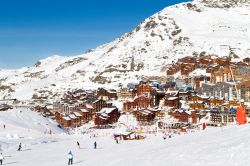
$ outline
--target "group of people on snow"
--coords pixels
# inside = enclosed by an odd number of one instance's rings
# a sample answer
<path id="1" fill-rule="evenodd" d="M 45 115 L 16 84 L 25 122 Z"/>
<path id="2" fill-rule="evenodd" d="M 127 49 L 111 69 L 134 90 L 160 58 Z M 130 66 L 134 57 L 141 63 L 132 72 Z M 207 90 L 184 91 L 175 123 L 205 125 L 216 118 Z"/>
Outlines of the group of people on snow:
<path id="1" fill-rule="evenodd" d="M 68 165 L 73 165 L 73 153 L 70 151 L 67 156 L 68 158 Z M 4 164 L 3 163 L 4 157 L 2 153 L 0 153 L 0 165 Z M 18 147 L 17 151 L 21 151 L 22 149 L 22 145 L 21 142 L 18 146 Z M 97 149 L 97 143 L 95 140 L 94 145 L 94 149 Z M 77 140 L 77 145 L 80 150 L 80 144 Z"/>
<path id="2" fill-rule="evenodd" d="M 73 165 L 73 153 L 70 151 L 67 156 L 68 158 L 68 165 Z M 97 143 L 95 140 L 94 145 L 94 149 L 97 149 Z M 80 150 L 80 144 L 77 140 L 77 146 Z"/>
<path id="3" fill-rule="evenodd" d="M 0 165 L 4 165 L 3 164 L 4 157 L 2 153 L 0 153 Z M 21 151 L 22 147 L 22 145 L 21 142 L 18 146 L 18 147 L 17 151 Z"/>

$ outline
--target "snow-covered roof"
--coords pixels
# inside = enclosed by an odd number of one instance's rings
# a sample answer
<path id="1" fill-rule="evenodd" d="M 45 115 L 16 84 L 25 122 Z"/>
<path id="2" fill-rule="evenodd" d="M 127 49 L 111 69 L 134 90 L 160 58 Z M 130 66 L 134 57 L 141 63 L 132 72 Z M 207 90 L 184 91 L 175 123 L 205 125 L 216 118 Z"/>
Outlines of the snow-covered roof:
<path id="1" fill-rule="evenodd" d="M 84 113 L 88 113 L 90 111 L 86 109 L 80 109 L 80 111 Z"/>
<path id="2" fill-rule="evenodd" d="M 82 116 L 79 112 L 73 112 L 75 116 L 79 117 L 83 117 Z"/>
<path id="3" fill-rule="evenodd" d="M 118 92 L 111 90 L 106 91 L 109 93 L 113 93 L 116 94 Z"/>
<path id="4" fill-rule="evenodd" d="M 150 111 L 156 112 L 158 108 L 157 109 L 150 107 L 146 108 Z"/>
<path id="5" fill-rule="evenodd" d="M 97 113 L 104 113 L 108 114 L 115 110 L 116 109 L 118 108 L 103 108 Z"/>
<path id="6" fill-rule="evenodd" d="M 147 110 L 143 110 L 139 112 L 142 114 L 147 115 L 152 114 L 152 112 Z"/>
<path id="7" fill-rule="evenodd" d="M 65 116 L 61 118 L 65 119 L 63 120 L 70 121 L 71 119 L 71 118 L 67 116 Z"/>
<path id="8" fill-rule="evenodd" d="M 190 104 L 199 103 L 200 104 L 204 102 L 202 101 L 189 101 Z"/>
<path id="9" fill-rule="evenodd" d="M 77 117 L 73 114 L 69 114 L 71 115 L 67 115 L 72 119 L 77 119 Z"/>
<path id="10" fill-rule="evenodd" d="M 204 99 L 209 99 L 209 96 L 201 95 L 198 95 L 196 96 Z"/>
<path id="11" fill-rule="evenodd" d="M 86 107 L 89 109 L 93 109 L 93 106 L 89 104 L 86 104 Z"/>
<path id="12" fill-rule="evenodd" d="M 104 113 L 99 113 L 101 114 L 97 114 L 97 117 L 105 120 L 109 118 L 110 116 L 108 114 Z"/>
<path id="13" fill-rule="evenodd" d="M 100 116 L 97 117 L 104 120 L 108 119 L 108 117 Z"/>
<path id="14" fill-rule="evenodd" d="M 167 100 L 175 100 L 179 98 L 177 97 L 171 97 L 167 98 Z"/>
<path id="15" fill-rule="evenodd" d="M 166 94 L 178 94 L 179 91 L 175 90 L 176 91 L 173 90 L 169 90 L 164 93 Z"/>
<path id="16" fill-rule="evenodd" d="M 190 73 L 189 76 L 192 77 L 202 76 L 211 77 L 211 73 L 207 73 L 206 70 L 207 69 L 201 69 L 199 68 L 195 70 Z"/>
<path id="17" fill-rule="evenodd" d="M 145 112 L 149 114 L 151 114 L 153 113 L 149 110 L 146 109 L 142 111 Z"/>

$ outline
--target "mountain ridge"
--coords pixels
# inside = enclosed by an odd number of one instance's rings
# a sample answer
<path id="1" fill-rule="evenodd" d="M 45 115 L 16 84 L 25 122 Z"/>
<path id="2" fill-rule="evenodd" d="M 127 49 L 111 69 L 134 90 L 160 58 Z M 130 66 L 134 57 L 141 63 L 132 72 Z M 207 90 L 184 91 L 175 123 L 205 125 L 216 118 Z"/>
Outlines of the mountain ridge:
<path id="1" fill-rule="evenodd" d="M 168 7 L 146 19 L 133 30 L 112 41 L 87 52 L 86 54 L 69 57 L 53 56 L 39 61 L 31 67 L 26 67 L 15 70 L 0 70 L 0 97 L 15 97 L 22 100 L 34 98 L 38 96 L 53 100 L 65 91 L 77 88 L 93 89 L 102 86 L 115 89 L 132 81 L 138 81 L 141 77 L 148 76 L 165 76 L 165 70 L 166 66 L 179 58 L 189 55 L 197 56 L 202 52 L 209 54 L 216 54 L 220 56 L 228 56 L 231 51 L 241 58 L 250 56 L 250 46 L 247 45 L 250 41 L 249 22 L 250 10 L 249 3 L 241 3 L 236 6 L 233 0 L 225 0 L 223 4 L 231 5 L 220 7 L 208 5 L 213 3 L 207 3 L 205 0 L 201 1 L 197 0 L 195 1 L 182 3 Z"/>

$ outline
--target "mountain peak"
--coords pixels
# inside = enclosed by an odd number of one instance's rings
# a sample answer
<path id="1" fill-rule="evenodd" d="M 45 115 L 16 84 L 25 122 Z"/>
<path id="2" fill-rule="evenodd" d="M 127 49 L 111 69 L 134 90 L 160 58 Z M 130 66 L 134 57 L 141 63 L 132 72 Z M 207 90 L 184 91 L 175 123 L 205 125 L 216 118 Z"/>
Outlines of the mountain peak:
<path id="1" fill-rule="evenodd" d="M 235 7 L 243 5 L 249 5 L 250 3 L 250 1 L 248 0 L 194 0 L 194 2 L 198 2 L 202 4 L 203 4 L 208 7 L 221 8 L 228 8 Z"/>
<path id="2" fill-rule="evenodd" d="M 9 97 L 28 99 L 40 97 L 53 100 L 53 96 L 58 96 L 60 92 L 78 88 L 96 88 L 102 86 L 109 88 L 117 88 L 130 82 L 137 81 L 143 78 L 160 77 L 164 78 L 166 74 L 166 66 L 176 60 L 185 56 L 199 55 L 202 51 L 208 54 L 215 54 L 221 56 L 228 56 L 230 52 L 234 52 L 240 58 L 250 57 L 250 49 L 249 45 L 250 39 L 249 26 L 250 6 L 246 5 L 238 5 L 238 3 L 243 4 L 248 4 L 248 1 L 222 0 L 217 1 L 205 0 L 196 0 L 194 1 L 170 6 L 146 19 L 131 32 L 124 35 L 111 42 L 98 47 L 85 54 L 72 57 L 64 57 L 54 56 L 37 62 L 34 66 L 17 70 L 0 71 L 0 98 Z M 233 8 L 236 3 L 238 7 Z"/>

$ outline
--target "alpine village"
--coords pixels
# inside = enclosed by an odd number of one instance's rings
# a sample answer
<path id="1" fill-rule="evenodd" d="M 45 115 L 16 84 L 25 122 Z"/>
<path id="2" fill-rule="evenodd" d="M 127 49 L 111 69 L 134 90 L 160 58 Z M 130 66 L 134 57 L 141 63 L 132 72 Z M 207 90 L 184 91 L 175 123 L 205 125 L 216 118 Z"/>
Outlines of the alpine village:
<path id="1" fill-rule="evenodd" d="M 102 129 L 115 128 L 116 125 L 125 125 L 129 130 L 124 137 L 124 139 L 131 139 L 129 134 L 134 133 L 142 134 L 144 132 L 158 134 L 160 131 L 167 135 L 166 131 L 177 133 L 199 130 L 204 129 L 208 126 L 219 127 L 234 124 L 245 124 L 250 116 L 250 58 L 246 58 L 241 62 L 232 52 L 229 56 L 223 57 L 218 57 L 214 55 L 206 55 L 204 52 L 197 56 L 187 56 L 178 60 L 170 65 L 166 67 L 166 76 L 162 77 L 153 77 L 145 78 L 135 83 L 130 83 L 126 86 L 121 87 L 117 90 L 104 88 L 92 89 L 78 89 L 66 92 L 61 99 L 56 99 L 53 103 L 37 104 L 32 110 L 39 112 L 44 116 L 52 119 L 58 123 L 59 127 L 63 128 L 69 131 L 75 128 L 87 125 L 93 128 Z M 1 104 L 1 111 L 5 111 L 14 106 L 14 105 Z M 132 58 L 131 63 L 131 69 L 135 66 Z"/>
<path id="2" fill-rule="evenodd" d="M 83 166 L 248 166 L 250 162 L 250 19 L 250 0 L 144 0 L 106 1 L 98 0 L 84 1 L 54 0 L 26 1 L 16 0 L 6 1 L 2 0 L 0 4 L 0 55 L 0 165 L 21 166 L 64 166 L 68 165 Z"/>

